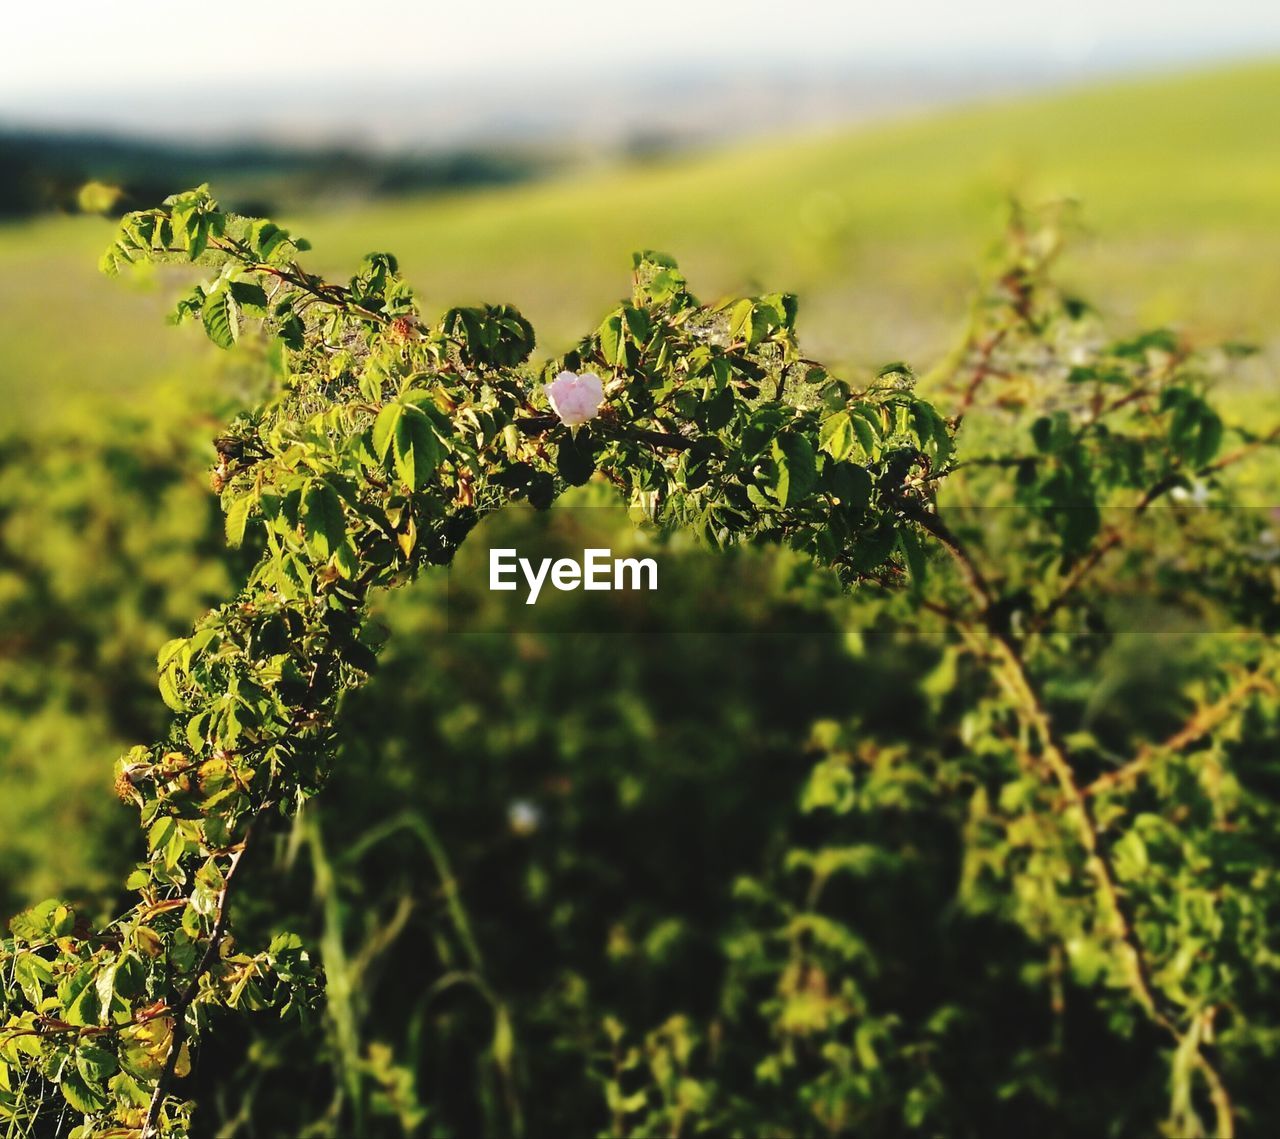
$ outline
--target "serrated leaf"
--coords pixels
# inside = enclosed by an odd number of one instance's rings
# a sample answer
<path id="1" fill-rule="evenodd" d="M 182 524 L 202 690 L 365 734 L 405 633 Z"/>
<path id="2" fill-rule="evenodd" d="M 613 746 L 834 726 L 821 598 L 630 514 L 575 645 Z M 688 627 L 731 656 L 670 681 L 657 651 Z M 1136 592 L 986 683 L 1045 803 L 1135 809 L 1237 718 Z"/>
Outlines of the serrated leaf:
<path id="1" fill-rule="evenodd" d="M 877 413 L 859 405 L 850 411 L 850 422 L 858 443 L 867 457 L 874 457 L 879 446 L 881 424 Z"/>
<path id="2" fill-rule="evenodd" d="M 924 583 L 926 575 L 926 562 L 925 553 L 916 531 L 909 527 L 905 527 L 897 532 L 898 545 L 907 564 L 913 589 L 919 589 Z"/>
<path id="3" fill-rule="evenodd" d="M 193 213 L 187 218 L 186 236 L 189 259 L 193 262 L 197 261 L 207 248 L 210 235 L 212 219 L 206 213 Z"/>
<path id="4" fill-rule="evenodd" d="M 216 289 L 207 296 L 201 311 L 201 319 L 207 335 L 211 341 L 221 348 L 229 349 L 237 342 L 239 334 L 239 318 L 238 307 L 229 289 L 224 287 Z"/>
<path id="5" fill-rule="evenodd" d="M 30 941 L 37 941 L 64 936 L 71 931 L 75 923 L 74 912 L 64 903 L 56 899 L 50 899 L 39 903 L 16 915 L 9 921 L 9 928 L 16 937 Z"/>
<path id="6" fill-rule="evenodd" d="M 268 303 L 268 297 L 262 286 L 254 282 L 241 280 L 231 282 L 228 287 L 236 303 L 242 311 L 257 316 L 265 316 Z"/>
<path id="7" fill-rule="evenodd" d="M 58 996 L 63 1005 L 63 1018 L 67 1023 L 78 1026 L 92 1026 L 98 1023 L 102 1007 L 97 995 L 93 966 L 85 965 L 79 969 L 65 980 L 60 986 Z"/>
<path id="8" fill-rule="evenodd" d="M 744 298 L 738 301 L 730 312 L 729 321 L 729 335 L 734 341 L 744 334 L 750 336 L 750 323 L 754 305 L 752 300 Z"/>
<path id="9" fill-rule="evenodd" d="M 390 403 L 383 407 L 376 418 L 371 434 L 371 441 L 374 452 L 379 462 L 385 461 L 399 422 L 405 411 L 405 406 L 400 403 Z"/>
<path id="10" fill-rule="evenodd" d="M 403 482 L 413 489 L 421 488 L 435 471 L 443 457 L 443 450 L 426 414 L 416 407 L 410 407 L 397 419 L 393 443 L 393 453 L 396 470 Z"/>
<path id="11" fill-rule="evenodd" d="M 850 414 L 842 411 L 828 417 L 821 424 L 819 435 L 819 447 L 835 460 L 840 461 L 849 456 L 853 448 L 855 440 L 855 435 Z"/>
<path id="12" fill-rule="evenodd" d="M 345 516 L 340 499 L 333 487 L 326 482 L 317 480 L 310 483 L 304 494 L 302 502 L 302 520 L 306 529 L 307 546 L 319 560 L 326 561 L 345 542 L 346 534 Z"/>
<path id="13" fill-rule="evenodd" d="M 148 830 L 148 845 L 150 850 L 154 852 L 166 846 L 177 830 L 177 823 L 173 817 L 165 815 L 155 821 Z"/>
<path id="14" fill-rule="evenodd" d="M 253 495 L 247 494 L 233 501 L 227 511 L 224 522 L 224 529 L 227 542 L 234 547 L 238 547 L 242 544 L 246 530 L 248 520 L 254 501 Z"/>
<path id="15" fill-rule="evenodd" d="M 60 1091 L 67 1102 L 74 1110 L 87 1114 L 101 1110 L 107 1104 L 101 1090 L 89 1083 L 77 1070 L 68 1068 L 64 1070 L 59 1086 Z"/>
<path id="16" fill-rule="evenodd" d="M 621 313 L 614 312 L 600 325 L 599 334 L 601 352 L 606 363 L 611 367 L 616 367 L 625 363 L 625 343 L 622 331 L 623 321 Z"/>
<path id="17" fill-rule="evenodd" d="M 936 462 L 940 464 L 946 461 L 951 452 L 952 446 L 950 435 L 946 423 L 935 409 L 929 403 L 917 400 L 912 402 L 910 409 L 912 426 L 922 450 L 933 455 Z"/>
<path id="18" fill-rule="evenodd" d="M 817 480 L 815 454 L 806 436 L 791 434 L 774 439 L 772 453 L 778 472 L 775 490 L 777 501 L 786 506 L 792 506 L 807 497 L 813 490 Z"/>
<path id="19" fill-rule="evenodd" d="M 185 729 L 185 735 L 188 743 L 192 750 L 197 752 L 204 746 L 205 728 L 207 720 L 207 713 L 201 712 L 192 717 L 188 722 Z"/>
<path id="20" fill-rule="evenodd" d="M 185 712 L 188 708 L 178 692 L 172 668 L 166 668 L 159 673 L 158 680 L 158 688 L 163 701 L 174 712 Z"/>
<path id="21" fill-rule="evenodd" d="M 157 652 L 157 669 L 163 669 L 177 658 L 187 644 L 187 638 L 178 637 L 167 640 Z"/>
<path id="22" fill-rule="evenodd" d="M 283 246 L 288 244 L 288 234 L 276 224 L 264 219 L 254 222 L 251 231 L 251 244 L 258 256 L 264 261 L 271 261 L 273 255 Z"/>
<path id="23" fill-rule="evenodd" d="M 31 1005 L 36 1007 L 44 997 L 46 989 L 52 984 L 53 974 L 51 965 L 35 953 L 31 952 L 18 953 L 14 960 L 13 971 L 14 978 Z"/>
<path id="24" fill-rule="evenodd" d="M 78 1047 L 76 1054 L 76 1067 L 87 1083 L 98 1087 L 116 1072 L 118 1065 L 113 1053 L 96 1045 L 89 1044 Z"/>
<path id="25" fill-rule="evenodd" d="M 565 438 L 558 447 L 556 460 L 558 473 L 570 487 L 584 485 L 591 477 L 595 470 L 594 448 L 588 431 L 582 429 L 577 435 Z"/>

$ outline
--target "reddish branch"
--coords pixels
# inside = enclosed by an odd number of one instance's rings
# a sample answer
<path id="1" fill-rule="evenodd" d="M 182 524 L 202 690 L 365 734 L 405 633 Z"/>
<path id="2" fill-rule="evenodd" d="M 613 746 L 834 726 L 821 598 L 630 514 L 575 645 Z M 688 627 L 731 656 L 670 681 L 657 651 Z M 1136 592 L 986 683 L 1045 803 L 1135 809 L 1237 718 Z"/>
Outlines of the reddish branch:
<path id="1" fill-rule="evenodd" d="M 1219 700 L 1198 709 L 1184 726 L 1159 745 L 1144 745 L 1133 760 L 1123 766 L 1098 777 L 1084 788 L 1084 795 L 1092 796 L 1127 786 L 1145 774 L 1158 757 L 1177 753 L 1203 740 L 1240 711 L 1255 692 L 1275 692 L 1273 681 L 1258 670 L 1251 670 Z"/>
<path id="2" fill-rule="evenodd" d="M 1127 966 L 1129 991 L 1154 1022 L 1180 1046 L 1184 1039 L 1173 1019 L 1161 1008 L 1151 977 L 1151 970 L 1116 875 L 1108 860 L 1090 809 L 1087 790 L 1079 785 L 1067 750 L 1054 729 L 1049 712 L 1028 672 L 1020 645 L 999 622 L 994 611 L 995 596 L 985 576 L 962 543 L 936 514 L 918 510 L 910 516 L 945 547 L 957 566 L 970 597 L 977 606 L 991 646 L 995 651 L 997 680 L 1040 743 L 1041 758 L 1066 801 L 1067 813 L 1085 854 L 1087 866 L 1109 920 L 1111 936 L 1120 947 Z M 1212 1062 L 1197 1048 L 1194 1062 L 1206 1080 L 1215 1109 L 1220 1136 L 1229 1139 L 1234 1133 L 1234 1111 L 1227 1089 Z"/>
<path id="3" fill-rule="evenodd" d="M 205 950 L 187 984 L 170 1010 L 173 1021 L 173 1030 L 163 1070 L 155 1086 L 139 1139 L 156 1139 L 162 1110 L 174 1077 L 186 1036 L 185 1017 L 199 994 L 201 980 L 217 960 L 229 923 L 232 890 L 238 878 L 238 872 L 260 819 L 273 804 L 269 801 L 259 808 L 250 822 L 243 840 L 231 853 L 227 870 L 216 904 L 216 918 Z"/>

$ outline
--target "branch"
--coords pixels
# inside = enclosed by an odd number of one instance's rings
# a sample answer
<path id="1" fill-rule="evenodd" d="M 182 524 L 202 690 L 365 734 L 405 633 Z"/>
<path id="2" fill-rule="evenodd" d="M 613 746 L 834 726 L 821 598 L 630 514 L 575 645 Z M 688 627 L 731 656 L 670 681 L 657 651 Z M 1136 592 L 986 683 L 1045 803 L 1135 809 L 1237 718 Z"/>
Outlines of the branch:
<path id="1" fill-rule="evenodd" d="M 620 425 L 611 428 L 607 423 L 599 423 L 596 428 L 604 437 L 637 440 L 658 448 L 686 450 L 694 445 L 695 440 L 679 434 Z M 539 435 L 560 425 L 561 421 L 557 415 L 539 414 L 515 419 L 515 425 L 521 433 L 528 436 Z"/>
<path id="2" fill-rule="evenodd" d="M 1032 625 L 1035 630 L 1042 629 L 1109 552 L 1121 545 L 1132 533 L 1136 522 L 1153 504 L 1178 485 L 1180 472 L 1175 471 L 1164 476 L 1149 488 L 1134 506 L 1129 526 L 1124 529 L 1112 527 L 1081 561 L 1077 562 L 1066 582 Z M 1266 434 L 1252 440 L 1244 446 L 1194 471 L 1197 477 L 1204 477 L 1230 467 L 1262 448 L 1280 441 L 1280 423 Z"/>
<path id="3" fill-rule="evenodd" d="M 1274 685 L 1259 669 L 1248 671 L 1243 679 L 1215 703 L 1199 708 L 1183 727 L 1159 745 L 1144 745 L 1130 762 L 1095 779 L 1083 789 L 1085 796 L 1093 796 L 1131 784 L 1147 771 L 1157 757 L 1181 751 L 1208 736 L 1238 711 L 1240 706 L 1256 691 L 1274 691 Z"/>
<path id="4" fill-rule="evenodd" d="M 1037 631 L 1043 628 L 1061 608 L 1110 551 L 1120 546 L 1132 533 L 1139 518 L 1160 498 L 1178 485 L 1179 480 L 1176 474 L 1170 473 L 1151 486 L 1132 509 L 1133 513 L 1126 528 L 1112 527 L 1073 568 L 1062 587 L 1035 619 L 1031 626 Z"/>
<path id="5" fill-rule="evenodd" d="M 228 926 L 232 891 L 238 877 L 237 873 L 260 819 L 274 803 L 268 799 L 255 813 L 238 848 L 232 853 L 221 891 L 218 896 L 215 922 L 207 946 L 187 985 L 170 1011 L 174 1024 L 169 1048 L 164 1067 L 155 1087 L 140 1134 L 140 1139 L 156 1139 L 160 1133 L 158 1129 L 160 1115 L 177 1067 L 186 1035 L 185 1016 L 198 995 L 200 982 L 216 960 Z"/>
<path id="6" fill-rule="evenodd" d="M 987 378 L 997 372 L 990 364 L 997 349 L 1006 338 L 1010 330 L 1009 326 L 1004 326 L 991 335 L 979 350 L 979 354 L 970 379 L 957 406 L 953 419 L 956 427 L 959 427 L 965 416 L 975 402 L 980 389 Z"/>
<path id="7" fill-rule="evenodd" d="M 985 577 L 966 548 L 937 515 L 918 509 L 908 515 L 941 542 L 956 563 L 970 595 L 980 611 L 997 655 L 996 678 L 1040 742 L 1042 758 L 1067 802 L 1068 812 L 1110 923 L 1111 933 L 1128 965 L 1128 989 L 1153 1021 L 1179 1044 L 1182 1038 L 1175 1023 L 1160 1007 L 1147 960 L 1114 872 L 1107 859 L 1086 793 L 1078 783 L 1065 746 L 1057 736 L 1050 715 L 1027 670 L 1020 646 L 994 618 L 995 597 Z M 1209 1083 L 1225 1134 L 1231 1134 L 1231 1105 L 1220 1076 L 1207 1057 L 1197 1049 L 1196 1063 Z"/>

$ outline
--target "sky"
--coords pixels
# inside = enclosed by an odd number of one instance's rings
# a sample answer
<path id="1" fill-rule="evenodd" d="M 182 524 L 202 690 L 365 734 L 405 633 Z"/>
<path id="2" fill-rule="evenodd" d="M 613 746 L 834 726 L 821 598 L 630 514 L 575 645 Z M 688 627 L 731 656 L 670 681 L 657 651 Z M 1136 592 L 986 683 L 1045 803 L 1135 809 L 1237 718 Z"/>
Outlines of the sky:
<path id="1" fill-rule="evenodd" d="M 556 87 L 587 103 L 598 85 L 648 77 L 694 78 L 712 73 L 847 68 L 871 75 L 898 70 L 997 73 L 1002 67 L 1088 73 L 1280 53 L 1280 4 L 1267 0 L 665 0 L 347 0 L 226 0 L 188 5 L 142 0 L 117 5 L 105 0 L 62 0 L 55 4 L 16 3 L 7 7 L 0 28 L 0 120 L 131 125 L 160 94 L 203 105 L 207 121 L 216 122 L 224 103 L 229 117 L 249 94 L 256 103 L 340 100 L 408 86 L 449 91 L 460 97 Z"/>

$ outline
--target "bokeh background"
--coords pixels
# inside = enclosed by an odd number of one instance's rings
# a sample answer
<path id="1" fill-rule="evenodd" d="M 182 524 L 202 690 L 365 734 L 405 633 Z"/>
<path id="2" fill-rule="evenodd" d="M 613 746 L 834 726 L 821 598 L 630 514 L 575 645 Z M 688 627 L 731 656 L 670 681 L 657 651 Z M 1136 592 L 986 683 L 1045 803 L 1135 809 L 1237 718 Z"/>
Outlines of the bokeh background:
<path id="1" fill-rule="evenodd" d="M 1258 344 L 1226 398 L 1244 418 L 1280 408 L 1280 9 L 1251 0 L 1036 3 L 707 2 L 347 5 L 236 0 L 193 10 L 151 3 L 18 5 L 4 12 L 0 74 L 0 913 L 55 892 L 105 914 L 138 844 L 134 817 L 110 795 L 111 762 L 121 748 L 160 736 L 166 713 L 154 691 L 154 649 L 231 591 L 247 566 L 225 547 L 206 473 L 216 426 L 259 382 L 253 354 L 220 355 L 194 330 L 164 324 L 178 281 L 159 273 L 121 286 L 95 271 L 114 216 L 206 180 L 228 207 L 272 215 L 312 241 L 309 265 L 341 277 L 370 249 L 394 250 L 430 316 L 460 302 L 513 301 L 535 322 L 545 356 L 565 350 L 626 290 L 633 248 L 672 251 L 700 295 L 784 289 L 800 293 L 802 343 L 854 379 L 904 359 L 927 381 L 959 334 L 1011 200 L 1078 202 L 1060 277 L 1123 328 L 1169 324 L 1195 337 Z M 592 1059 L 599 1008 L 646 1032 L 676 1009 L 710 1017 L 743 908 L 724 883 L 755 880 L 789 843 L 815 742 L 855 722 L 905 748 L 944 719 L 945 652 L 902 631 L 866 636 L 830 591 L 781 554 L 747 554 L 722 605 L 740 632 L 698 633 L 697 589 L 656 628 L 626 635 L 450 632 L 440 577 L 382 603 L 392 638 L 380 677 L 354 700 L 334 785 L 279 842 L 275 870 L 254 903 L 263 926 L 289 922 L 322 947 L 335 989 L 313 1035 L 282 1049 L 246 1032 L 202 1062 L 209 1135 L 333 1134 L 325 1113 L 354 1047 L 372 1134 L 496 1134 L 511 1124 L 510 1089 L 464 1045 L 488 1046 L 492 1010 L 439 982 L 485 965 L 503 1001 L 521 1010 L 525 1080 L 564 1093 L 529 1111 L 533 1133 L 586 1134 L 601 1121 L 579 1087 L 603 1085 Z M 903 1001 L 923 974 L 935 989 L 981 985 L 991 1016 L 962 1030 L 952 1077 L 986 1079 L 1009 1044 L 1019 951 L 983 921 L 947 916 L 942 958 L 931 952 L 956 882 L 946 827 L 912 831 L 913 876 L 878 882 L 873 900 L 919 916 L 918 937 L 886 931 Z M 1163 715 L 1160 672 L 1140 649 L 1108 665 L 1089 699 L 1120 726 Z M 1125 1054 L 1100 1051 L 1071 1077 L 1112 1106 L 1128 1095 Z M 575 1016 L 582 1018 L 580 1056 L 538 1049 Z M 990 945 L 1009 951 L 1007 976 L 981 973 Z M 686 571 L 713 592 L 723 585 L 701 561 Z"/>

